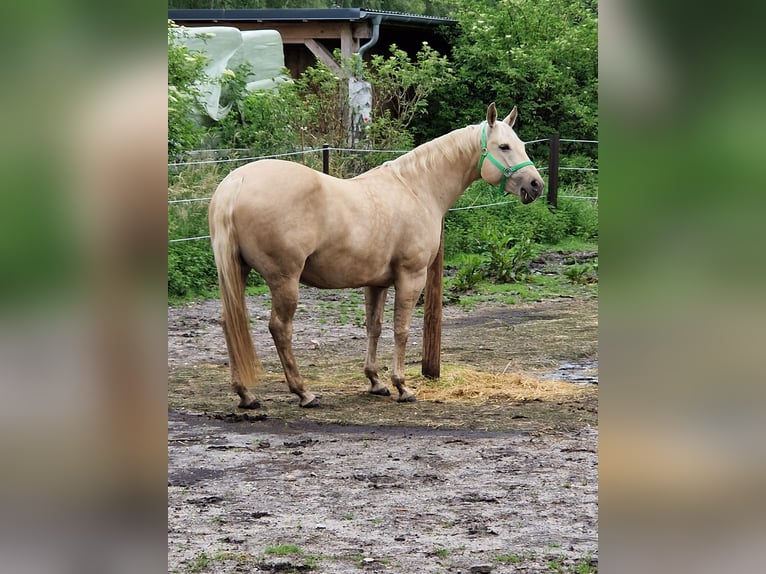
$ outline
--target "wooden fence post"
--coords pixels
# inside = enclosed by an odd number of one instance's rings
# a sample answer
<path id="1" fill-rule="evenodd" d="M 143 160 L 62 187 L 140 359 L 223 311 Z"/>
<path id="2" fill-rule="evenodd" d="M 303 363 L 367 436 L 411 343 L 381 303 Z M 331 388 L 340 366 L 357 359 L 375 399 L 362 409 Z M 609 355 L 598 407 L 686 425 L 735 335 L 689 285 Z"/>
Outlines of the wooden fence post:
<path id="1" fill-rule="evenodd" d="M 329 144 L 323 144 L 322 148 L 323 168 L 323 174 L 329 174 Z"/>
<path id="2" fill-rule="evenodd" d="M 427 271 L 427 279 L 424 294 L 423 350 L 421 369 L 422 375 L 429 378 L 440 378 L 440 370 L 441 339 L 442 323 L 443 271 L 444 245 L 444 220 L 442 220 L 440 246 L 436 257 Z"/>
<path id="3" fill-rule="evenodd" d="M 557 202 L 559 167 L 559 158 L 560 134 L 551 134 L 549 141 L 548 184 L 547 199 L 548 204 L 557 209 Z"/>

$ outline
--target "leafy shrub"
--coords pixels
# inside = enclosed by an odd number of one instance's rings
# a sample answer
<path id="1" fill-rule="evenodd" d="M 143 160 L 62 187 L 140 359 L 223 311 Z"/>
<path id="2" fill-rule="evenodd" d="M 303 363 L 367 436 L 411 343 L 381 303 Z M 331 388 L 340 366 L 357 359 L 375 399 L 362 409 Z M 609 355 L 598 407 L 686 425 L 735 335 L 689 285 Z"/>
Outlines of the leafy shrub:
<path id="1" fill-rule="evenodd" d="M 254 153 L 260 155 L 292 151 L 301 144 L 300 137 L 304 132 L 305 113 L 296 87 L 290 83 L 285 83 L 272 90 L 256 91 L 248 94 L 238 103 L 237 108 L 225 116 L 217 125 L 217 136 L 223 146 L 238 148 L 248 148 Z"/>
<path id="2" fill-rule="evenodd" d="M 168 250 L 168 297 L 181 299 L 197 295 L 210 295 L 217 287 L 217 274 L 210 242 L 205 240 L 171 243 Z"/>
<path id="3" fill-rule="evenodd" d="M 597 279 L 598 267 L 598 261 L 596 257 L 593 261 L 584 263 L 573 262 L 564 270 L 564 274 L 572 283 L 579 284 L 595 283 L 599 280 Z"/>
<path id="4" fill-rule="evenodd" d="M 481 255 L 471 254 L 462 259 L 452 284 L 452 290 L 459 292 L 465 292 L 474 288 L 477 284 L 483 280 L 485 276 L 483 267 L 485 262 Z"/>
<path id="5" fill-rule="evenodd" d="M 185 32 L 169 20 L 168 25 L 168 156 L 172 158 L 180 157 L 184 152 L 195 149 L 206 131 L 197 119 L 201 114 L 200 93 L 197 87 L 198 83 L 206 78 L 204 70 L 206 58 L 201 52 L 189 50 L 178 41 Z"/>
<path id="6" fill-rule="evenodd" d="M 485 259 L 484 267 L 485 271 L 485 278 L 504 283 L 517 282 L 526 278 L 529 274 L 529 264 L 532 258 L 532 240 L 530 235 L 523 233 L 517 237 L 512 235 L 505 234 L 492 227 L 486 227 L 483 232 L 479 242 L 479 246 Z"/>

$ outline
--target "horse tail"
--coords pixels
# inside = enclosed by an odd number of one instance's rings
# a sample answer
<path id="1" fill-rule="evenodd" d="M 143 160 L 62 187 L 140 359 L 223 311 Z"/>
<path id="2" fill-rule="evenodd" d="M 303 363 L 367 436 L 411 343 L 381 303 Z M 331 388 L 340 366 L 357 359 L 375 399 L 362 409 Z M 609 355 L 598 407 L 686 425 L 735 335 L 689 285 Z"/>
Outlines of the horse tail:
<path id="1" fill-rule="evenodd" d="M 217 269 L 222 303 L 222 325 L 229 356 L 234 390 L 243 398 L 243 392 L 249 395 L 246 387 L 254 385 L 257 380 L 257 374 L 262 371 L 262 366 L 255 350 L 252 340 L 245 298 L 246 279 L 250 269 L 241 256 L 237 234 L 233 221 L 233 210 L 239 191 L 239 186 L 231 185 L 236 182 L 231 180 L 221 183 L 210 204 L 209 220 L 212 246 Z"/>

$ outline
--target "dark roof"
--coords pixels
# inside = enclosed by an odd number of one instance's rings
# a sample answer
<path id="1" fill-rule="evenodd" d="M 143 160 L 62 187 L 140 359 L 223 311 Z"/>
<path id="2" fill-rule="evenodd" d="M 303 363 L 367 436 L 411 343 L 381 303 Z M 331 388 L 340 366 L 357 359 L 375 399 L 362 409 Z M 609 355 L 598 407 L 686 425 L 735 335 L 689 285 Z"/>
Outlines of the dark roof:
<path id="1" fill-rule="evenodd" d="M 167 11 L 169 20 L 210 22 L 219 20 L 232 22 L 237 21 L 254 21 L 258 22 L 271 21 L 289 22 L 314 21 L 349 21 L 370 20 L 377 16 L 384 22 L 425 26 L 455 25 L 456 20 L 448 18 L 383 11 L 374 11 L 357 8 L 331 8 L 327 9 L 171 9 Z"/>

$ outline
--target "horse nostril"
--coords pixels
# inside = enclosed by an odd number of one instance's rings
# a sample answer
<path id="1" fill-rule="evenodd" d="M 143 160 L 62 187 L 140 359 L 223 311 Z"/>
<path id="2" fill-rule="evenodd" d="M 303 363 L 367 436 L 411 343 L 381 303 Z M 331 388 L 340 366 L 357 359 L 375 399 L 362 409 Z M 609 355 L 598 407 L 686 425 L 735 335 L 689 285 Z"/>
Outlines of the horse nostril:
<path id="1" fill-rule="evenodd" d="M 534 189 L 538 189 L 539 185 L 539 181 L 536 179 L 532 179 L 531 184 L 532 188 Z"/>

